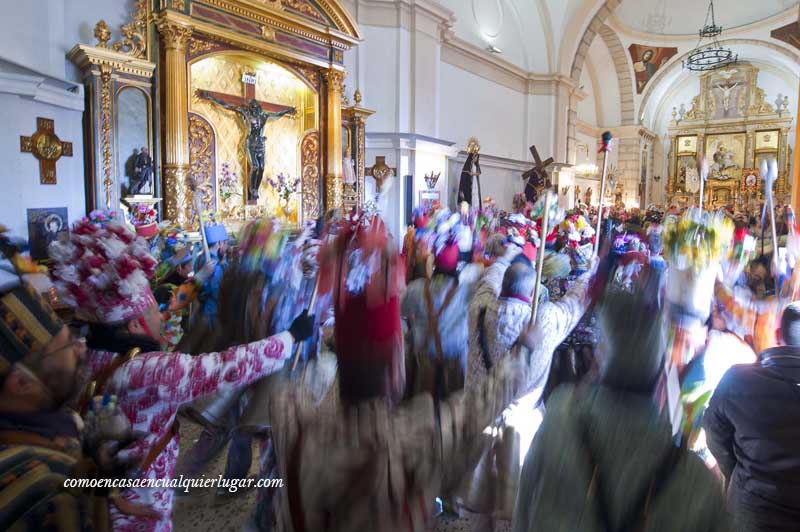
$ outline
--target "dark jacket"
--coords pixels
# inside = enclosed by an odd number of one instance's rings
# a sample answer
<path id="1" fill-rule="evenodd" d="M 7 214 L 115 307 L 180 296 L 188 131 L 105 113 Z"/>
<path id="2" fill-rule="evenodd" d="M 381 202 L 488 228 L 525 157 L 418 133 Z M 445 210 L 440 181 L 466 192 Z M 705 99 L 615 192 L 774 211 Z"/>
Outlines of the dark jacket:
<path id="1" fill-rule="evenodd" d="M 737 529 L 747 531 L 797 531 L 800 527 L 800 347 L 780 346 L 762 352 L 760 364 L 734 366 L 726 372 L 715 392 L 703 419 L 709 447 L 729 481 L 729 499 L 737 521 Z"/>

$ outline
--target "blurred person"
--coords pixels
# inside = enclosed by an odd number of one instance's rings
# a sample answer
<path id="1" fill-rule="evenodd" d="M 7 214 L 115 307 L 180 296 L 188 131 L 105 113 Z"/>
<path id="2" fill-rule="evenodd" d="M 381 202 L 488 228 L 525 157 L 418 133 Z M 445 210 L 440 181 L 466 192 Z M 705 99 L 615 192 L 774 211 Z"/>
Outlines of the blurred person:
<path id="1" fill-rule="evenodd" d="M 119 399 L 119 405 L 135 430 L 147 433 L 129 452 L 140 463 L 134 478 L 169 480 L 173 478 L 180 444 L 176 416 L 182 406 L 208 396 L 241 388 L 282 368 L 293 344 L 312 336 L 314 319 L 305 313 L 298 317 L 286 331 L 248 344 L 231 347 L 223 351 L 196 355 L 163 351 L 161 345 L 161 315 L 147 281 L 155 267 L 155 261 L 149 254 L 145 243 L 122 224 L 110 222 L 103 227 L 80 221 L 73 229 L 68 240 L 50 248 L 56 286 L 62 300 L 74 306 L 89 322 L 88 369 L 91 376 L 90 395 L 115 394 Z M 118 531 L 170 532 L 173 492 L 165 488 L 133 488 L 124 490 L 116 508 L 111 509 L 113 528 Z"/>
<path id="2" fill-rule="evenodd" d="M 81 490 L 64 487 L 65 480 L 72 478 L 109 478 L 121 475 L 120 465 L 102 442 L 82 438 L 83 424 L 68 406 L 75 400 L 82 386 L 81 372 L 85 361 L 86 347 L 82 337 L 73 333 L 55 314 L 49 305 L 18 276 L 10 261 L 2 259 L 0 263 L 0 530 L 103 531 L 110 529 L 109 504 L 111 493 L 107 490 Z M 126 446 L 121 442 L 116 442 L 116 449 Z M 8 249 L 4 244 L 2 257 Z"/>
<path id="3" fill-rule="evenodd" d="M 410 361 L 406 369 L 407 373 L 408 397 L 423 392 L 432 393 L 440 399 L 463 388 L 467 361 L 468 337 L 468 305 L 474 293 L 475 285 L 481 272 L 481 266 L 469 264 L 459 272 L 459 247 L 455 241 L 450 241 L 435 252 L 434 270 L 431 278 L 418 278 L 410 283 L 402 296 L 400 307 L 401 316 L 407 321 L 407 338 Z"/>
<path id="4" fill-rule="evenodd" d="M 762 351 L 756 364 L 734 366 L 726 372 L 716 390 L 703 420 L 708 445 L 728 483 L 728 496 L 738 532 L 796 531 L 800 525 L 800 395 L 800 302 L 793 302 L 784 309 L 777 334 L 779 345 Z"/>
<path id="5" fill-rule="evenodd" d="M 599 321 L 605 340 L 597 347 L 601 358 L 601 379 L 592 389 L 563 384 L 550 398 L 546 415 L 525 460 L 514 519 L 514 530 L 518 532 L 639 530 L 688 531 L 729 531 L 723 496 L 717 480 L 696 456 L 675 447 L 669 424 L 659 411 L 653 396 L 662 371 L 665 348 L 665 330 L 662 311 L 657 302 L 658 273 L 647 266 L 638 279 L 645 289 L 632 294 L 612 290 L 605 292 L 599 311 Z"/>
<path id="6" fill-rule="evenodd" d="M 404 354 L 399 301 L 403 275 L 401 261 L 381 222 L 376 218 L 344 227 L 333 246 L 322 251 L 320 293 L 332 291 L 335 316 L 334 337 L 339 375 L 339 401 L 318 403 L 306 388 L 286 379 L 276 384 L 263 402 L 263 421 L 271 426 L 278 476 L 288 485 L 275 493 L 273 530 L 287 532 L 319 531 L 338 532 L 429 532 L 437 494 L 441 495 L 444 478 L 458 478 L 482 431 L 530 383 L 527 357 L 518 350 L 499 361 L 482 386 L 470 393 L 456 392 L 443 399 L 425 391 L 402 403 L 404 380 Z"/>

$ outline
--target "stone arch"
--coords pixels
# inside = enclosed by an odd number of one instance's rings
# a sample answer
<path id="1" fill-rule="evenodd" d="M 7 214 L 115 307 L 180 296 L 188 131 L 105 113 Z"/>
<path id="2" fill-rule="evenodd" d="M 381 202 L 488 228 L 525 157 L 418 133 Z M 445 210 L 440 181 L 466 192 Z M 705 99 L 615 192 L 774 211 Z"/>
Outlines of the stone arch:
<path id="1" fill-rule="evenodd" d="M 624 48 L 616 32 L 604 24 L 598 32 L 606 45 L 612 57 L 617 75 L 620 97 L 621 125 L 633 125 L 635 122 L 635 113 L 633 91 L 633 83 L 630 71 L 627 52 Z"/>
<path id="2" fill-rule="evenodd" d="M 575 82 L 579 82 L 586 57 L 588 56 L 589 48 L 597 34 L 607 19 L 616 8 L 621 4 L 623 0 L 607 0 L 598 10 L 593 17 L 585 31 L 573 59 L 570 76 Z"/>

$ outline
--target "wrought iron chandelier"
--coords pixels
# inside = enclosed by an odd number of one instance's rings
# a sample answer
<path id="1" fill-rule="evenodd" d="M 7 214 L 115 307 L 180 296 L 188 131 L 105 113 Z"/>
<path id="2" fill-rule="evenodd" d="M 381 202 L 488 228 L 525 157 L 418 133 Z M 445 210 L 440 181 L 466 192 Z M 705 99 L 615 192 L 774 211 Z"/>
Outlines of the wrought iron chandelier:
<path id="1" fill-rule="evenodd" d="M 684 68 L 693 71 L 708 71 L 718 69 L 737 62 L 739 54 L 735 54 L 728 48 L 722 47 L 718 38 L 724 29 L 716 24 L 713 0 L 710 0 L 704 25 L 699 31 L 699 39 L 695 48 L 682 63 Z"/>

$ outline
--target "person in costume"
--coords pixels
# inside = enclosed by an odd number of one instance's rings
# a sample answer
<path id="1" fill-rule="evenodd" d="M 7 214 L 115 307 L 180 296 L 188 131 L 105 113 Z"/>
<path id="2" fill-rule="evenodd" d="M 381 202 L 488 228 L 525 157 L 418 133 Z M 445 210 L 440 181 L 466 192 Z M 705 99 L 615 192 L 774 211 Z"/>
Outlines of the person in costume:
<path id="1" fill-rule="evenodd" d="M 378 217 L 344 227 L 334 242 L 320 251 L 321 293 L 332 292 L 335 316 L 334 335 L 339 376 L 339 400 L 321 404 L 292 382 L 283 381 L 273 388 L 265 402 L 265 420 L 271 424 L 277 464 L 277 476 L 287 484 L 275 494 L 272 530 L 284 532 L 359 532 L 363 531 L 402 532 L 428 531 L 434 514 L 435 496 L 442 491 L 443 478 L 458 478 L 468 454 L 485 426 L 527 385 L 527 358 L 514 353 L 499 363 L 482 387 L 470 394 L 457 393 L 446 400 L 437 400 L 427 392 L 399 405 L 404 389 L 404 359 L 399 300 L 403 282 L 402 262 Z"/>
<path id="2" fill-rule="evenodd" d="M 644 286 L 632 294 L 613 290 L 604 295 L 600 310 L 601 328 L 605 338 L 601 347 L 603 358 L 600 382 L 594 387 L 563 385 L 550 397 L 546 416 L 525 459 L 514 518 L 514 532 L 578 530 L 661 530 L 730 531 L 719 483 L 696 456 L 675 447 L 670 428 L 653 399 L 662 369 L 665 344 L 663 315 L 657 302 L 660 285 L 657 274 L 648 268 L 639 279 Z"/>
<path id="3" fill-rule="evenodd" d="M 18 268 L 24 261 L 12 244 L 0 234 L 0 530 L 110 531 L 109 508 L 111 493 L 107 490 L 82 490 L 68 488 L 64 482 L 72 478 L 117 478 L 124 475 L 125 468 L 115 460 L 101 459 L 100 449 L 106 443 L 82 431 L 83 424 L 69 406 L 76 398 L 82 382 L 81 375 L 87 349 L 83 338 L 69 329 L 55 314 L 50 306 L 19 275 L 25 271 Z M 127 439 L 125 430 L 116 434 Z M 127 444 L 118 442 L 120 449 Z"/>
<path id="4" fill-rule="evenodd" d="M 430 393 L 439 398 L 443 398 L 453 392 L 463 388 L 465 375 L 468 344 L 468 306 L 475 284 L 481 272 L 480 266 L 470 264 L 459 273 L 459 247 L 454 239 L 444 236 L 444 242 L 435 253 L 433 274 L 431 278 L 419 278 L 410 283 L 402 297 L 401 313 L 407 324 L 407 338 L 410 362 L 407 368 L 408 376 L 409 396 L 422 392 Z"/>
<path id="5" fill-rule="evenodd" d="M 294 343 L 311 335 L 314 319 L 305 314 L 298 317 L 287 331 L 249 344 L 236 346 L 222 352 L 197 355 L 163 352 L 160 343 L 161 317 L 149 286 L 148 278 L 156 265 L 144 243 L 123 225 L 111 222 L 102 227 L 79 221 L 73 229 L 69 240 L 50 247 L 55 284 L 62 300 L 75 307 L 77 312 L 89 322 L 89 366 L 92 382 L 92 395 L 115 394 L 119 399 L 119 406 L 135 429 L 148 434 L 128 453 L 140 461 L 138 478 L 171 479 L 175 471 L 179 445 L 176 417 L 179 408 L 200 398 L 244 386 L 281 368 Z M 133 488 L 122 492 L 122 508 L 112 508 L 113 528 L 118 531 L 152 531 L 167 532 L 171 529 L 172 491 L 165 488 Z"/>
<path id="6" fill-rule="evenodd" d="M 219 288 L 225 268 L 228 266 L 227 255 L 229 247 L 229 237 L 223 224 L 212 223 L 204 225 L 204 230 L 209 248 L 210 259 L 209 264 L 213 264 L 213 272 L 204 282 L 199 294 L 200 314 L 207 323 L 213 323 L 217 315 L 218 309 L 218 296 Z M 205 260 L 201 259 L 197 266 L 198 270 L 205 265 Z"/>
<path id="7" fill-rule="evenodd" d="M 797 444 L 800 439 L 800 303 L 794 302 L 785 307 L 781 317 L 778 335 L 780 345 L 762 351 L 756 364 L 736 365 L 726 372 L 716 389 L 703 420 L 708 445 L 728 483 L 728 496 L 737 532 L 785 531 L 796 530 L 800 519 L 800 451 Z"/>

